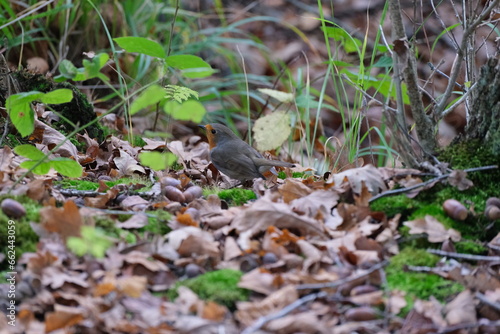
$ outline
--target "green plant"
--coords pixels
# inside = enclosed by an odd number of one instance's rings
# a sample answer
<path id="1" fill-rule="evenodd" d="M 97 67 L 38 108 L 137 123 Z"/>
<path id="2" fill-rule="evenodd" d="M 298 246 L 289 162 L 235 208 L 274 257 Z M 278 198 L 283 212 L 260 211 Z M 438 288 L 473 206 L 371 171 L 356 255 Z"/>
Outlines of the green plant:
<path id="1" fill-rule="evenodd" d="M 67 241 L 67 245 L 70 250 L 78 256 L 82 256 L 87 253 L 97 258 L 103 258 L 107 249 L 113 244 L 109 237 L 106 236 L 102 230 L 93 227 L 87 226 L 82 226 L 81 231 L 81 237 L 69 237 Z"/>
<path id="2" fill-rule="evenodd" d="M 10 95 L 6 100 L 6 109 L 13 124 L 22 136 L 24 137 L 30 134 L 34 131 L 34 112 L 30 104 L 35 101 L 40 101 L 46 104 L 60 104 L 70 102 L 73 98 L 72 90 L 66 89 L 58 89 L 50 92 L 45 93 L 34 91 Z"/>
<path id="3" fill-rule="evenodd" d="M 33 171 L 33 173 L 43 175 L 48 173 L 51 167 L 53 168 L 62 175 L 70 177 L 80 177 L 83 173 L 81 165 L 74 160 L 62 157 L 50 159 L 48 159 L 48 156 L 34 146 L 26 144 L 27 145 L 21 145 L 14 148 L 14 152 L 17 154 L 30 159 L 22 162 L 19 166 Z"/>

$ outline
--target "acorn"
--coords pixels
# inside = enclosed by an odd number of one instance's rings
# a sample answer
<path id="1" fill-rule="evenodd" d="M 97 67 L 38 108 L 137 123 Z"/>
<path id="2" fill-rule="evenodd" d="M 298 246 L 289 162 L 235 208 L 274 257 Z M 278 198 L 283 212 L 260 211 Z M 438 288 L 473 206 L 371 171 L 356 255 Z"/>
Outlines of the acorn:
<path id="1" fill-rule="evenodd" d="M 464 221 L 467 217 L 468 215 L 468 211 L 462 203 L 456 200 L 452 199 L 447 199 L 443 204 L 443 208 L 446 214 L 453 219 L 460 221 Z"/>
<path id="2" fill-rule="evenodd" d="M 199 198 L 202 196 L 203 192 L 202 188 L 198 186 L 191 186 L 184 191 L 183 194 L 187 203 L 191 202 L 195 199 Z"/>
<path id="3" fill-rule="evenodd" d="M 180 203 L 184 203 L 185 201 L 185 197 L 183 193 L 180 190 L 173 186 L 169 185 L 168 185 L 163 188 L 163 192 L 167 198 L 173 201 L 179 202 Z"/>
<path id="4" fill-rule="evenodd" d="M 367 306 L 362 306 L 358 307 L 352 308 L 346 311 L 345 314 L 346 320 L 351 321 L 369 321 L 377 319 L 378 316 L 376 311 L 372 308 Z"/>
<path id="5" fill-rule="evenodd" d="M 172 177 L 168 176 L 167 176 L 160 178 L 160 184 L 163 186 L 170 186 L 179 187 L 181 183 L 181 181 Z"/>
<path id="6" fill-rule="evenodd" d="M 2 201 L 1 206 L 2 211 L 9 217 L 12 218 L 20 218 L 26 215 L 26 210 L 22 204 L 15 200 L 8 198 L 7 198 Z"/>
<path id="7" fill-rule="evenodd" d="M 486 206 L 484 214 L 490 220 L 499 220 L 500 218 L 500 199 L 495 197 L 490 197 L 486 202 Z"/>

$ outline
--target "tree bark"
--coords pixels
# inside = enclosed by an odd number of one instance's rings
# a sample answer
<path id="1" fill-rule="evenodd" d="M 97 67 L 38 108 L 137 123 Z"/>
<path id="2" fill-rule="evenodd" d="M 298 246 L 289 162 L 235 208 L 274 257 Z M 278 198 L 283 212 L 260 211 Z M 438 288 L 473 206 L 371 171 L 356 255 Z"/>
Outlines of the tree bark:
<path id="1" fill-rule="evenodd" d="M 480 77 L 477 83 L 477 97 L 473 103 L 469 120 L 465 130 L 465 134 L 459 140 L 479 139 L 491 146 L 493 154 L 500 155 L 500 63 L 498 58 L 490 58 L 486 64 L 482 67 Z"/>

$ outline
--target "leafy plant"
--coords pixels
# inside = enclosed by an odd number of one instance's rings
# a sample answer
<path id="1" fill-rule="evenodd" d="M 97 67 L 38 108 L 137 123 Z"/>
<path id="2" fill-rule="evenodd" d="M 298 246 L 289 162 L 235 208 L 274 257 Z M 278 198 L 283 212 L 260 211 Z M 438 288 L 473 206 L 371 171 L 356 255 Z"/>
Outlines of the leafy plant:
<path id="1" fill-rule="evenodd" d="M 58 89 L 47 93 L 44 93 L 36 91 L 14 94 L 8 97 L 6 101 L 6 107 L 13 124 L 23 137 L 31 134 L 34 130 L 34 112 L 32 108 L 31 103 L 35 101 L 40 101 L 46 104 L 58 104 L 70 102 L 74 96 L 70 89 Z"/>
<path id="2" fill-rule="evenodd" d="M 82 226 L 81 231 L 81 237 L 69 237 L 67 241 L 67 245 L 70 250 L 78 256 L 82 256 L 87 253 L 97 258 L 103 258 L 107 249 L 112 246 L 112 242 L 109 237 L 106 236 L 102 230 L 93 227 L 87 226 Z"/>
<path id="3" fill-rule="evenodd" d="M 62 157 L 54 158 L 49 160 L 44 153 L 32 145 L 27 144 L 25 145 L 21 145 L 14 148 L 14 152 L 19 155 L 27 158 L 30 160 L 23 161 L 20 165 L 20 167 L 32 170 L 35 174 L 43 175 L 48 173 L 51 168 L 53 168 L 62 175 L 70 177 L 80 177 L 83 173 L 81 165 L 74 160 Z"/>

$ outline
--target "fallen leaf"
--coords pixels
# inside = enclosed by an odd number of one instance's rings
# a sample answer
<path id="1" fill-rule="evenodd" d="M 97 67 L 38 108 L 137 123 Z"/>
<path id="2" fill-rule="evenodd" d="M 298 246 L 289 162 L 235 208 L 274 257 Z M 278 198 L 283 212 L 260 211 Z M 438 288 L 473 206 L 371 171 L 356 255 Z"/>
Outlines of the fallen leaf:
<path id="1" fill-rule="evenodd" d="M 40 211 L 40 223 L 43 228 L 49 232 L 57 233 L 65 240 L 71 236 L 80 236 L 80 229 L 83 223 L 82 218 L 77 207 L 73 201 L 67 201 L 62 208 L 58 208 L 50 206 L 42 208 Z"/>
<path id="2" fill-rule="evenodd" d="M 475 309 L 475 304 L 470 290 L 465 290 L 457 295 L 452 301 L 445 305 L 444 309 L 446 322 L 450 325 L 455 325 L 463 323 L 469 323 L 473 324 L 477 322 L 476 310 Z"/>
<path id="3" fill-rule="evenodd" d="M 262 316 L 264 316 L 277 311 L 292 303 L 298 299 L 298 293 L 294 285 L 288 285 L 271 294 L 261 301 L 253 302 L 237 302 L 237 310 L 235 315 L 236 319 L 246 326 L 250 325 L 257 319 Z"/>
<path id="4" fill-rule="evenodd" d="M 377 168 L 370 164 L 359 168 L 355 168 L 349 169 L 343 172 L 331 175 L 327 182 L 328 183 L 333 183 L 337 186 L 341 186 L 346 180 L 355 194 L 361 194 L 362 192 L 363 182 L 368 190 L 372 195 L 377 195 L 381 191 L 385 191 L 387 188 L 382 175 Z"/>
<path id="5" fill-rule="evenodd" d="M 422 218 L 411 221 L 405 222 L 402 224 L 410 228 L 410 234 L 419 234 L 426 233 L 428 236 L 428 241 L 433 243 L 437 243 L 442 242 L 448 239 L 456 242 L 461 240 L 461 233 L 451 228 L 447 230 L 437 219 L 430 215 L 426 215 L 422 220 Z"/>

